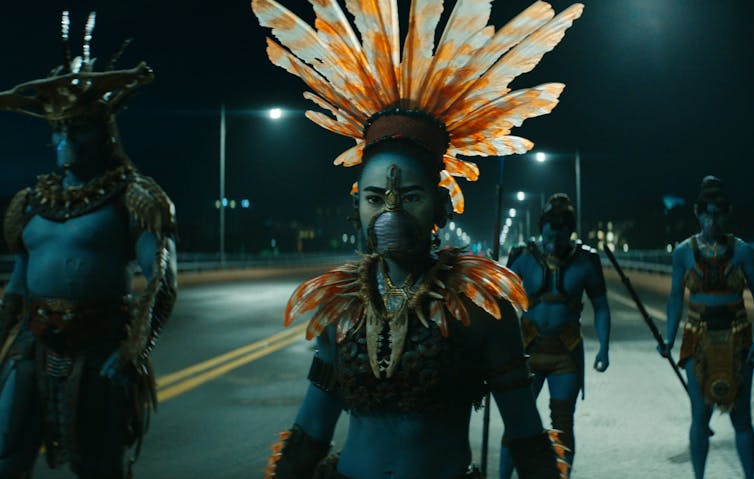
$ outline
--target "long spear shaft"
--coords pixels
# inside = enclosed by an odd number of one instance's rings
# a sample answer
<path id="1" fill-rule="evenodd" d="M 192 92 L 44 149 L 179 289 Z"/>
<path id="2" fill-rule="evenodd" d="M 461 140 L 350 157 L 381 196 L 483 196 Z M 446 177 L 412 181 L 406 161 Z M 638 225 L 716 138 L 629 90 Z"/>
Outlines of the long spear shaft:
<path id="1" fill-rule="evenodd" d="M 660 347 L 664 347 L 664 342 L 661 335 L 654 322 L 646 310 L 643 304 L 631 283 L 630 279 L 626 276 L 609 247 L 605 246 L 604 252 L 613 265 L 615 269 L 636 305 L 639 311 L 655 339 Z M 688 386 L 681 374 L 679 367 L 673 359 L 671 355 L 668 355 L 667 359 L 673 370 L 688 394 Z"/>
<path id="2" fill-rule="evenodd" d="M 499 157 L 499 170 L 498 181 L 496 187 L 496 213 L 491 255 L 494 261 L 498 261 L 500 254 L 500 243 L 502 204 L 502 185 L 504 161 L 504 157 Z M 481 462 L 481 470 L 483 477 L 487 477 L 487 465 L 488 459 L 489 437 L 490 409 L 491 396 L 488 391 L 485 395 L 483 404 L 484 408 L 483 419 Z"/>

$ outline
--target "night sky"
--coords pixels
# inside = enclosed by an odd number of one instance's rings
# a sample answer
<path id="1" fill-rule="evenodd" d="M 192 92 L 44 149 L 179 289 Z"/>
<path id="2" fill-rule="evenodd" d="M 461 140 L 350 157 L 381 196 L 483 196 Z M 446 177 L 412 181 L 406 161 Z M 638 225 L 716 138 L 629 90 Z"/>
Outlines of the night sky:
<path id="1" fill-rule="evenodd" d="M 156 71 L 156 82 L 141 89 L 118 118 L 126 150 L 140 169 L 160 182 L 177 205 L 183 250 L 211 250 L 215 245 L 218 189 L 219 106 L 224 102 L 228 108 L 228 198 L 250 198 L 252 210 L 229 212 L 229 222 L 242 226 L 240 235 L 260 239 L 246 243 L 252 250 L 267 239 L 265 228 L 293 221 L 315 223 L 317 209 L 332 214 L 348 231 L 349 189 L 359 170 L 331 167 L 331 161 L 353 141 L 322 130 L 304 118 L 303 82 L 268 63 L 263 39 L 269 32 L 259 27 L 247 1 L 130 1 L 40 1 L 4 7 L 0 22 L 0 90 L 44 75 L 62 59 L 59 37 L 59 12 L 68 6 L 72 13 L 72 37 L 78 42 L 89 9 L 98 11 L 92 54 L 107 60 L 126 35 L 135 39 L 118 65 L 129 68 L 143 59 Z M 504 183 L 505 191 L 564 192 L 574 196 L 573 150 L 582 153 L 583 217 L 586 230 L 597 221 L 634 222 L 631 238 L 638 247 L 663 247 L 663 195 L 671 193 L 692 201 L 705 174 L 721 176 L 736 207 L 735 234 L 754 240 L 754 144 L 754 3 L 750 1 L 684 0 L 587 0 L 584 15 L 534 71 L 518 78 L 512 86 L 520 88 L 556 80 L 568 85 L 552 115 L 530 120 L 513 133 L 534 140 L 537 150 L 560 154 L 542 165 L 527 157 L 506 157 Z M 55 165 L 46 123 L 7 112 L 0 114 L 0 198 L 5 200 Z M 479 157 L 482 179 L 461 185 L 466 196 L 467 213 L 458 219 L 474 237 L 491 237 L 497 160 Z M 518 0 L 496 0 L 491 21 L 497 28 L 532 2 Z M 309 4 L 301 0 L 281 1 L 308 21 L 313 18 Z M 287 115 L 275 123 L 265 117 L 267 107 L 285 107 Z M 572 2 L 553 1 L 557 12 Z M 409 1 L 400 0 L 402 12 L 406 13 Z"/>

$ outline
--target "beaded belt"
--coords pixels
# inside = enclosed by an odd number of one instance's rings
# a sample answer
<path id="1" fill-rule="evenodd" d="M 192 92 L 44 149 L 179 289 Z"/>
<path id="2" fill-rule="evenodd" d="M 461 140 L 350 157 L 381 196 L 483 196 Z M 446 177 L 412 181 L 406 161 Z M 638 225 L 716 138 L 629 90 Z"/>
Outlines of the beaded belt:
<path id="1" fill-rule="evenodd" d="M 103 339 L 112 338 L 118 338 L 123 337 L 125 325 L 129 317 L 129 296 L 108 302 L 87 302 L 58 298 L 34 298 L 29 300 L 26 307 L 29 324 L 29 329 L 43 344 L 60 353 L 68 353 L 80 350 Z"/>

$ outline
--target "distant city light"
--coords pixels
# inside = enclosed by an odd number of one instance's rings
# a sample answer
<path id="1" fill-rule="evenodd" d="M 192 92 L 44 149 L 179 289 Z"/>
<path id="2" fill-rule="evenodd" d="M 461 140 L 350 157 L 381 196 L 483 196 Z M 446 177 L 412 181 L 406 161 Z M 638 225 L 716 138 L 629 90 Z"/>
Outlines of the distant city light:
<path id="1" fill-rule="evenodd" d="M 546 154 L 542 152 L 537 152 L 535 155 L 535 157 L 536 161 L 541 163 L 546 161 Z"/>
<path id="2" fill-rule="evenodd" d="M 512 219 L 510 218 L 506 218 L 505 225 L 508 229 L 511 225 L 512 227 Z"/>
<path id="3" fill-rule="evenodd" d="M 516 197 L 518 201 L 524 201 L 526 197 L 526 195 L 523 191 L 519 191 L 518 193 L 517 191 Z"/>
<path id="4" fill-rule="evenodd" d="M 280 119 L 282 116 L 282 110 L 279 108 L 273 108 L 269 110 L 269 117 L 274 120 Z"/>
<path id="5" fill-rule="evenodd" d="M 449 241 L 450 239 L 450 235 L 447 231 L 444 235 L 444 239 L 445 241 Z"/>
<path id="6" fill-rule="evenodd" d="M 629 245 L 626 243 L 624 243 L 623 246 L 623 250 L 624 252 L 628 252 L 629 250 Z"/>
<path id="7" fill-rule="evenodd" d="M 229 202 L 227 198 L 224 198 L 221 200 L 222 204 L 223 207 L 227 207 Z"/>
<path id="8" fill-rule="evenodd" d="M 347 243 L 348 241 L 348 235 L 347 233 L 343 233 L 342 237 L 342 241 L 343 243 Z"/>
<path id="9" fill-rule="evenodd" d="M 242 208 L 249 208 L 250 206 L 250 200 L 246 199 L 242 199 L 240 203 Z"/>
<path id="10" fill-rule="evenodd" d="M 221 204 L 220 200 L 216 200 L 215 203 L 215 208 L 218 209 L 220 208 Z"/>
<path id="11" fill-rule="evenodd" d="M 456 226 L 455 222 L 453 221 L 452 220 L 449 224 L 449 227 L 451 231 L 455 230 Z"/>
<path id="12" fill-rule="evenodd" d="M 673 249 L 673 248 L 672 244 L 667 244 L 666 249 L 666 250 L 668 253 L 672 253 Z"/>
<path id="13" fill-rule="evenodd" d="M 355 235 L 351 235 L 349 239 L 350 244 L 355 244 L 356 240 L 356 239 Z"/>
<path id="14" fill-rule="evenodd" d="M 276 239 L 273 238 L 270 243 L 272 248 L 275 248 L 277 245 Z"/>
<path id="15" fill-rule="evenodd" d="M 229 205 L 231 209 L 235 209 L 237 204 L 235 200 L 230 200 Z"/>
<path id="16" fill-rule="evenodd" d="M 509 212 L 509 216 L 512 218 L 515 218 L 517 214 L 517 212 L 515 208 L 510 208 Z"/>

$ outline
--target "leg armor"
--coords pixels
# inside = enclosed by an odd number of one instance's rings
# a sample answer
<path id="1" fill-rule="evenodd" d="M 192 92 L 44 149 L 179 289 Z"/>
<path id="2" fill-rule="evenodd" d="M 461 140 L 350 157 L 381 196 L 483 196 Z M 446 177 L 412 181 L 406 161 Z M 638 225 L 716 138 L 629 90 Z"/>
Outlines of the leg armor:
<path id="1" fill-rule="evenodd" d="M 306 433 L 295 423 L 290 430 L 280 434 L 280 440 L 272 446 L 273 453 L 269 460 L 268 466 L 265 470 L 265 478 L 288 479 L 305 479 L 313 477 L 316 466 L 327 454 L 331 445 L 318 441 Z"/>
<path id="2" fill-rule="evenodd" d="M 535 436 L 510 440 L 507 445 L 510 451 L 516 469 L 521 479 L 558 479 L 567 476 L 567 466 L 560 466 L 558 458 L 560 452 L 556 452 L 556 446 L 546 432 Z"/>
<path id="3" fill-rule="evenodd" d="M 560 436 L 564 445 L 571 450 L 571 454 L 575 453 L 574 422 L 575 402 L 568 400 L 560 400 L 550 399 L 550 411 L 552 427 L 557 430 L 561 431 Z"/>

